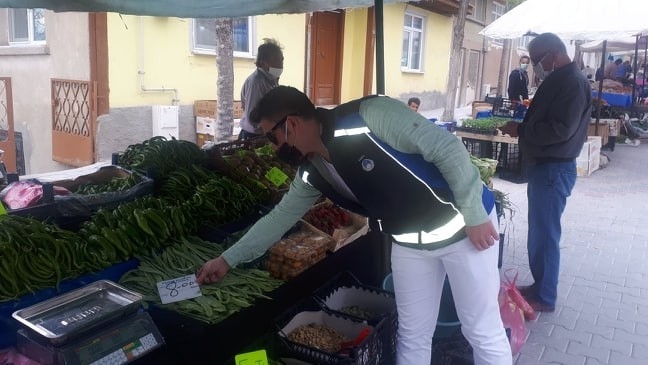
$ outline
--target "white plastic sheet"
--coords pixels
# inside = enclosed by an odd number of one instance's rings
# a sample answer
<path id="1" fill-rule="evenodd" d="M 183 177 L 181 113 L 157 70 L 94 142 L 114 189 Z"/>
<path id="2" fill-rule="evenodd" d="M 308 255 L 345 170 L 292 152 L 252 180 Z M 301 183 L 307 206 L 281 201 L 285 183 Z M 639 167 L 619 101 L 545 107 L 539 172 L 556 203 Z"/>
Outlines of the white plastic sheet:
<path id="1" fill-rule="evenodd" d="M 539 34 L 547 32 L 556 33 L 561 39 L 578 40 L 591 40 L 620 39 L 642 33 L 648 33 L 648 1 L 644 0 L 527 0 L 493 22 L 479 33 L 488 37 L 512 39 L 521 37 L 528 34 Z"/>

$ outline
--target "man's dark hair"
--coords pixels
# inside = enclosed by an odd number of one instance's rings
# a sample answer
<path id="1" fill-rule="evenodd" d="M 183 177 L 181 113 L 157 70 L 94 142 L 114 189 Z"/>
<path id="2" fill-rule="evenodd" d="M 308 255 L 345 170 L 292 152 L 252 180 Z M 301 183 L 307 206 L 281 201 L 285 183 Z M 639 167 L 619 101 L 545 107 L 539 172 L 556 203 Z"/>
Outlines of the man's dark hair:
<path id="1" fill-rule="evenodd" d="M 521 61 L 525 59 L 528 60 L 530 63 L 530 57 L 528 55 L 524 55 L 520 57 L 519 62 L 523 62 Z"/>
<path id="2" fill-rule="evenodd" d="M 408 99 L 407 105 L 411 105 L 411 103 L 416 103 L 419 107 L 421 103 L 419 98 L 417 97 L 413 97 Z"/>
<path id="3" fill-rule="evenodd" d="M 278 121 L 288 115 L 299 115 L 306 119 L 312 118 L 316 116 L 316 109 L 314 105 L 306 95 L 302 92 L 293 87 L 285 86 L 277 86 L 264 95 L 259 101 L 251 112 L 249 120 L 252 125 L 256 127 L 263 118 Z"/>
<path id="4" fill-rule="evenodd" d="M 274 39 L 270 38 L 263 38 L 264 43 L 259 46 L 257 52 L 257 57 L 255 63 L 260 68 L 260 63 L 269 61 L 272 56 L 282 53 L 282 48 L 278 42 Z"/>
<path id="5" fill-rule="evenodd" d="M 618 65 L 621 65 L 619 64 L 623 63 L 622 59 L 618 58 L 620 59 L 615 60 L 615 61 L 614 63 Z"/>
<path id="6" fill-rule="evenodd" d="M 531 40 L 528 45 L 528 49 L 537 48 L 547 51 L 559 52 L 565 54 L 567 54 L 566 48 L 562 40 L 558 36 L 553 33 L 542 33 Z"/>

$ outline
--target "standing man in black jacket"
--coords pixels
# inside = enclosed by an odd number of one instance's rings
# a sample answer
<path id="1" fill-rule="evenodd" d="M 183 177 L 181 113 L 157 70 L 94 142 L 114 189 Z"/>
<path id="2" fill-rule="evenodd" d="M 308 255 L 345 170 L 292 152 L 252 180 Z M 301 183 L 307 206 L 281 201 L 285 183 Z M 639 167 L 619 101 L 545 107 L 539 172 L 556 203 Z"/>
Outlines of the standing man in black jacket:
<path id="1" fill-rule="evenodd" d="M 520 58 L 520 67 L 515 69 L 511 72 L 509 76 L 508 91 L 508 96 L 511 101 L 521 102 L 528 99 L 528 86 L 529 80 L 527 70 L 530 62 L 530 58 L 525 55 Z"/>
<path id="2" fill-rule="evenodd" d="M 533 39 L 529 44 L 530 59 L 535 73 L 543 81 L 537 91 L 522 123 L 510 122 L 504 127 L 504 133 L 519 137 L 520 150 L 528 163 L 527 171 L 528 177 L 527 193 L 528 201 L 528 233 L 527 244 L 530 270 L 535 281 L 531 286 L 519 288 L 522 294 L 536 311 L 553 312 L 556 306 L 560 259 L 561 217 L 577 178 L 576 161 L 587 137 L 587 130 L 591 115 L 591 87 L 577 65 L 568 57 L 564 43 L 553 33 L 544 33 Z"/>

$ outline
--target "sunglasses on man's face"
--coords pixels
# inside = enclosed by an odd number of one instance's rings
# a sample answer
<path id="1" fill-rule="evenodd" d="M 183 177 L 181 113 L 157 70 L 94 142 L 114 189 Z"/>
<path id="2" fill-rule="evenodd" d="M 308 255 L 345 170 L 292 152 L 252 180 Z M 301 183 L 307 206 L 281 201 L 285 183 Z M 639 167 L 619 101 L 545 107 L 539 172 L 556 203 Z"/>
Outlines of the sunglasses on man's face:
<path id="1" fill-rule="evenodd" d="M 286 123 L 288 116 L 287 114 L 286 116 L 276 123 L 270 130 L 270 131 L 266 132 L 265 135 L 268 140 L 275 145 L 278 145 L 278 141 L 275 134 L 275 131 L 279 128 Z"/>

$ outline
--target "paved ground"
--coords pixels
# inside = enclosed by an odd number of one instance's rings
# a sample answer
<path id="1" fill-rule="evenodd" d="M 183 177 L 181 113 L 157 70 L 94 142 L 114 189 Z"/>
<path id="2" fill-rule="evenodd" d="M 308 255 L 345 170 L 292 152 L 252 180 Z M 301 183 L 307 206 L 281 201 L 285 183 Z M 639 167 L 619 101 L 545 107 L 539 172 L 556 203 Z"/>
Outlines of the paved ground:
<path id="1" fill-rule="evenodd" d="M 604 364 L 619 365 L 648 364 L 648 210 L 645 205 L 648 200 L 648 139 L 639 146 L 617 145 L 614 151 L 603 151 L 611 160 L 608 166 L 587 177 L 579 177 L 563 217 L 563 235 L 561 245 L 561 268 L 557 308 L 555 313 L 541 314 L 537 320 L 528 323 L 530 333 L 522 350 L 515 360 L 515 365 L 540 364 L 552 364 L 585 365 Z M 522 284 L 531 282 L 526 253 L 527 208 L 526 199 L 526 184 L 517 184 L 497 179 L 493 182 L 495 188 L 507 193 L 517 207 L 517 212 L 506 225 L 503 271 L 509 268 L 518 268 Z"/>

